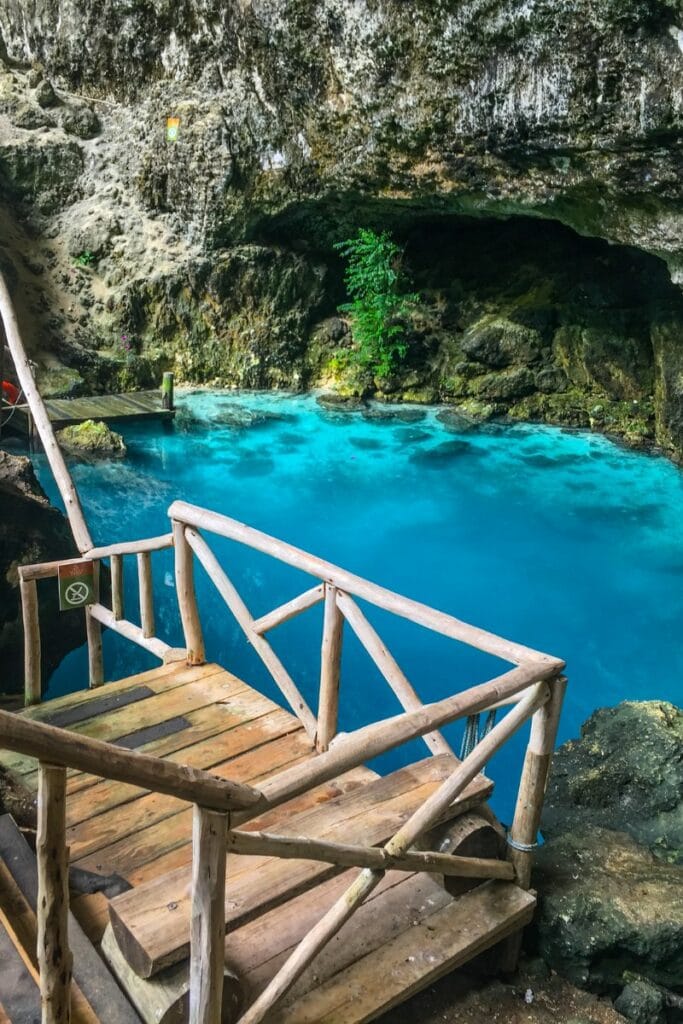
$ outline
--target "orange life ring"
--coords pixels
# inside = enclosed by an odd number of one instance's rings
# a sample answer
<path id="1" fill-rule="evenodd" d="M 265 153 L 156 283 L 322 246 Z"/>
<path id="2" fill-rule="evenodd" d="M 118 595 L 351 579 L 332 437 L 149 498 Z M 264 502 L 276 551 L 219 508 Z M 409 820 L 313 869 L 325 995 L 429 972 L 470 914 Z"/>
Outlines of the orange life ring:
<path id="1" fill-rule="evenodd" d="M 2 396 L 9 404 L 14 405 L 19 401 L 20 396 L 20 392 L 18 388 L 10 382 L 6 381 L 2 381 Z"/>

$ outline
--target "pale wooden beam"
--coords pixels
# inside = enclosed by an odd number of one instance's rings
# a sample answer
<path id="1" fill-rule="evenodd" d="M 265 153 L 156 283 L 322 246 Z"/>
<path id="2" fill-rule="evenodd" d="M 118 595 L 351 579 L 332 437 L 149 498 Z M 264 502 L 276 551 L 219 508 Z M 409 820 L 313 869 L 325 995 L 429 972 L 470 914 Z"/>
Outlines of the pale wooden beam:
<path id="1" fill-rule="evenodd" d="M 119 554 L 115 554 L 110 557 L 112 609 L 114 619 L 118 621 L 124 618 L 123 568 L 123 556 Z"/>
<path id="2" fill-rule="evenodd" d="M 42 695 L 41 664 L 41 642 L 39 622 L 39 610 L 37 592 L 37 586 L 35 580 L 26 580 L 22 578 L 20 569 L 20 588 L 24 637 L 24 702 L 26 706 L 40 703 Z"/>
<path id="3" fill-rule="evenodd" d="M 192 905 L 191 929 L 189 1024 L 221 1024 L 223 991 L 225 942 L 225 898 L 226 842 L 229 816 L 195 805 L 193 815 Z"/>
<path id="4" fill-rule="evenodd" d="M 324 598 L 324 586 L 321 584 L 296 597 L 257 619 L 253 620 L 251 627 L 253 631 L 261 635 L 289 621 L 296 616 L 321 602 Z"/>
<path id="5" fill-rule="evenodd" d="M 173 521 L 173 531 L 175 554 L 175 574 L 176 590 L 185 640 L 188 664 L 196 665 L 205 663 L 205 648 L 195 591 L 193 569 L 193 554 L 186 537 L 186 529 L 182 523 Z"/>
<path id="6" fill-rule="evenodd" d="M 266 639 L 254 632 L 252 624 L 254 620 L 245 603 L 204 539 L 194 529 L 186 529 L 187 543 L 197 556 L 200 562 L 247 637 L 249 642 L 266 666 L 296 715 L 302 723 L 308 735 L 313 739 L 316 735 L 317 725 L 316 719 L 294 682 Z"/>
<path id="7" fill-rule="evenodd" d="M 139 594 L 142 635 L 147 639 L 154 637 L 155 629 L 153 586 L 151 555 L 150 551 L 142 551 L 137 553 L 137 559 Z"/>
<path id="8" fill-rule="evenodd" d="M 324 587 L 325 593 L 325 601 L 321 655 L 320 690 L 318 716 L 318 730 L 316 738 L 316 747 L 319 752 L 327 750 L 331 741 L 336 734 L 338 723 L 339 693 L 343 628 L 343 617 L 337 605 L 337 591 L 335 587 L 326 583 Z"/>
<path id="9" fill-rule="evenodd" d="M 66 769 L 41 762 L 39 769 L 36 849 L 38 881 L 37 918 L 37 955 L 40 977 L 42 1024 L 71 1024 L 71 993 L 72 959 L 68 938 L 69 893 L 68 888 L 68 850 L 66 844 Z"/>
<path id="10" fill-rule="evenodd" d="M 414 710 L 423 707 L 423 703 L 411 684 L 366 617 L 353 599 L 343 592 L 338 590 L 337 595 L 338 607 L 380 672 L 391 688 L 406 711 Z M 430 751 L 435 754 L 450 754 L 455 757 L 454 752 L 443 736 L 437 731 L 424 734 L 422 738 Z"/>

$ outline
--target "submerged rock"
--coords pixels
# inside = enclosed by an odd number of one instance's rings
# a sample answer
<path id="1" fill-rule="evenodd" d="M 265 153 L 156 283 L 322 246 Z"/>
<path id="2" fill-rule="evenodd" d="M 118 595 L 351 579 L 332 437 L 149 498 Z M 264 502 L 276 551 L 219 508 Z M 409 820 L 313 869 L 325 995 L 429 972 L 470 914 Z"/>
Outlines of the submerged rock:
<path id="1" fill-rule="evenodd" d="M 78 424 L 64 428 L 57 433 L 57 438 L 61 448 L 74 455 L 112 457 L 125 457 L 127 449 L 122 436 L 112 430 L 105 423 L 88 420 Z"/>

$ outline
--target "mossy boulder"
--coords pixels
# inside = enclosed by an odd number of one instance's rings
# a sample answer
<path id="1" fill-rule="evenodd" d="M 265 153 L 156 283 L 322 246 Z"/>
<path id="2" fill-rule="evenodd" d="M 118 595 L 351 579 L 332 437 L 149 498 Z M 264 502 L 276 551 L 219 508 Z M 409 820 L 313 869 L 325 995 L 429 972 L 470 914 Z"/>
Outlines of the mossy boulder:
<path id="1" fill-rule="evenodd" d="M 126 453 L 125 443 L 121 435 L 113 431 L 103 422 L 88 420 L 79 424 L 67 427 L 58 432 L 57 438 L 61 447 L 71 454 L 87 457 L 123 457 Z"/>

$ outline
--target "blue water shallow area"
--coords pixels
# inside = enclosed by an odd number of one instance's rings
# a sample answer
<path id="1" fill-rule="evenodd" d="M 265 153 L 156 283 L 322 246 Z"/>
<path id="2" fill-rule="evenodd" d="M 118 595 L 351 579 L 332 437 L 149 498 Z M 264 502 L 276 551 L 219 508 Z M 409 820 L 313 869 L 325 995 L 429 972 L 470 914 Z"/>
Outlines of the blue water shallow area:
<path id="1" fill-rule="evenodd" d="M 71 464 L 97 544 L 165 533 L 167 508 L 175 497 L 218 510 L 313 552 L 373 580 L 506 637 L 566 659 L 570 681 L 559 739 L 578 736 L 580 724 L 595 708 L 625 699 L 680 699 L 683 670 L 681 623 L 683 616 L 683 475 L 665 459 L 626 451 L 598 435 L 534 426 L 487 425 L 475 428 L 441 421 L 439 410 L 374 407 L 368 413 L 327 411 L 311 396 L 202 391 L 179 396 L 175 427 L 130 426 L 125 429 L 127 460 Z M 500 673 L 506 664 L 366 606 L 366 613 L 424 700 L 435 700 Z M 225 540 L 209 540 L 255 616 L 262 614 L 312 585 L 310 578 Z M 209 657 L 279 700 L 278 692 L 204 573 L 198 569 L 197 585 Z M 344 648 L 340 729 L 347 730 L 399 711 L 396 700 L 348 628 Z M 313 708 L 317 700 L 321 615 L 318 607 L 269 634 L 274 646 Z M 173 587 L 171 553 L 154 555 L 158 634 L 176 646 L 182 643 Z M 497 788 L 494 804 L 508 820 L 525 737 L 520 735 L 490 766 Z M 104 650 L 107 678 L 117 678 L 156 664 L 144 653 L 107 631 Z M 49 697 L 81 686 L 88 675 L 84 649 L 68 656 L 49 682 Z M 420 756 L 425 746 L 416 743 L 384 756 L 376 764 L 383 772 Z M 134 560 L 126 560 L 127 617 L 138 620 Z M 58 501 L 45 464 L 37 459 L 41 482 Z M 461 726 L 451 726 L 445 733 L 459 746 Z"/>

